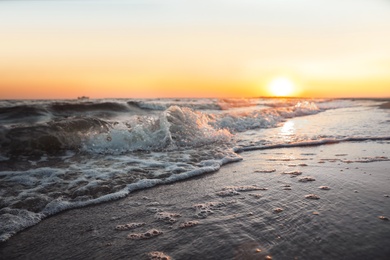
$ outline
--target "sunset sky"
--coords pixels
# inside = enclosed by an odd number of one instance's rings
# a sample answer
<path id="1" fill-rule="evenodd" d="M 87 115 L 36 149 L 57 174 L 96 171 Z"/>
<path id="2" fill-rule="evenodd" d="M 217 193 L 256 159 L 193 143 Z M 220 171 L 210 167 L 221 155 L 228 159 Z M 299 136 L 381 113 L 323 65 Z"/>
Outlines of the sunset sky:
<path id="1" fill-rule="evenodd" d="M 0 99 L 75 98 L 83 95 L 94 98 L 217 97 L 251 97 L 275 95 L 269 91 L 270 83 L 276 78 L 284 77 L 294 86 L 291 95 L 309 97 L 390 97 L 390 1 L 384 0 L 179 0 L 81 0 L 19 1 L 0 1 Z"/>

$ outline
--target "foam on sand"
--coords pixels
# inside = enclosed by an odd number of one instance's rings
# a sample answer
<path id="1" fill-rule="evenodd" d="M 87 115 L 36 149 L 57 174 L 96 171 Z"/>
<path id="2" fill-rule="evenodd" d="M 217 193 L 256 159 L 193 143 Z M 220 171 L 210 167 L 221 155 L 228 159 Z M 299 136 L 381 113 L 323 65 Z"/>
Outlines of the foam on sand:
<path id="1" fill-rule="evenodd" d="M 314 178 L 310 176 L 304 176 L 306 177 L 302 177 L 298 179 L 299 182 L 303 182 L 303 183 L 315 181 L 315 178 Z"/>
<path id="2" fill-rule="evenodd" d="M 231 196 L 240 195 L 240 192 L 252 191 L 257 190 L 267 190 L 267 188 L 262 188 L 255 185 L 249 185 L 245 186 L 227 186 L 222 189 L 223 190 L 216 193 L 219 196 L 225 197 L 226 196 Z"/>
<path id="3" fill-rule="evenodd" d="M 313 194 L 307 194 L 309 195 L 305 195 L 305 198 L 315 200 L 317 200 L 321 198 L 317 195 Z"/>
<path id="4" fill-rule="evenodd" d="M 157 212 L 155 216 L 156 219 L 163 221 L 166 223 L 170 223 L 171 224 L 176 222 L 179 220 L 176 218 L 181 217 L 181 215 L 177 213 L 163 212 Z"/>
<path id="5" fill-rule="evenodd" d="M 132 240 L 149 239 L 158 236 L 162 234 L 163 234 L 163 232 L 159 230 L 155 229 L 151 229 L 143 233 L 130 233 L 127 237 L 127 238 Z"/>
<path id="6" fill-rule="evenodd" d="M 276 171 L 276 169 L 264 169 L 262 170 L 256 170 L 253 172 L 260 173 L 272 173 Z"/>
<path id="7" fill-rule="evenodd" d="M 147 223 L 142 222 L 140 223 L 130 223 L 122 225 L 117 225 L 115 228 L 115 230 L 121 231 L 125 231 L 130 229 L 134 229 L 138 227 L 144 226 Z"/>
<path id="8" fill-rule="evenodd" d="M 274 208 L 273 211 L 275 213 L 279 213 L 283 211 L 283 209 L 281 208 Z"/>
<path id="9" fill-rule="evenodd" d="M 286 171 L 282 173 L 285 174 L 289 174 L 287 175 L 297 176 L 302 174 L 302 172 L 297 170 L 295 171 Z"/>
<path id="10" fill-rule="evenodd" d="M 197 221 L 187 221 L 185 222 L 180 224 L 179 227 L 182 228 L 186 228 L 195 226 L 199 224 L 199 222 Z"/>
<path id="11" fill-rule="evenodd" d="M 148 256 L 150 260 L 171 260 L 172 258 L 164 253 L 162 252 L 154 251 L 147 254 L 147 256 Z"/>

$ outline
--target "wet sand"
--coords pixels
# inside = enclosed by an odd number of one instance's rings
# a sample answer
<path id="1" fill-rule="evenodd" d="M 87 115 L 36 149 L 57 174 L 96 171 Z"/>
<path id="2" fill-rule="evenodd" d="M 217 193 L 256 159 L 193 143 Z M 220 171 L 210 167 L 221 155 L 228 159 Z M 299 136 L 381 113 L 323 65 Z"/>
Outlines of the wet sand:
<path id="1" fill-rule="evenodd" d="M 387 259 L 390 254 L 390 219 L 390 143 L 363 142 L 359 143 L 344 143 L 314 147 L 290 148 L 242 153 L 244 161 L 224 166 L 220 171 L 192 179 L 136 192 L 123 199 L 90 207 L 70 210 L 44 220 L 40 223 L 12 237 L 0 246 L 0 259 L 193 259 Z M 299 181 L 306 178 L 310 181 Z"/>

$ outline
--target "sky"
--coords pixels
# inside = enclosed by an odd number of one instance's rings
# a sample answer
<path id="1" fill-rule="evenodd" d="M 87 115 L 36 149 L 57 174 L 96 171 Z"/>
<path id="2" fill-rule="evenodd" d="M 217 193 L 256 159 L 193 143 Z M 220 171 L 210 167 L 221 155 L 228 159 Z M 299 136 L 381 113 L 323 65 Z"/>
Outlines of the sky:
<path id="1" fill-rule="evenodd" d="M 175 0 L 78 0 L 26 1 L 0 1 L 0 99 L 40 99 L 89 97 L 94 98 L 236 97 L 272 96 L 276 94 L 269 91 L 270 82 L 281 77 L 288 80 L 293 87 L 292 96 L 315 97 L 390 97 L 390 0 Z"/>

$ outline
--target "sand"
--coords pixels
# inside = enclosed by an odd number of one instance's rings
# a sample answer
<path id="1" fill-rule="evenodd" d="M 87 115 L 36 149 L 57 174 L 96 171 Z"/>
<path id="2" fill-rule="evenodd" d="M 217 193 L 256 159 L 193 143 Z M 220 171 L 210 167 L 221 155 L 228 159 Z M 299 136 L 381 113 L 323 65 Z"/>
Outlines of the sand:
<path id="1" fill-rule="evenodd" d="M 0 259 L 288 259 L 388 259 L 390 252 L 390 217 L 390 169 L 390 143 L 364 143 L 344 143 L 314 147 L 288 148 L 265 151 L 255 151 L 243 153 L 244 161 L 227 165 L 217 172 L 192 179 L 136 192 L 123 199 L 95 206 L 70 210 L 44 220 L 40 223 L 10 238 L 7 242 L 0 244 Z M 298 180 L 306 175 L 312 177 L 314 181 L 302 182 Z M 320 199 L 307 199 L 305 195 L 315 194 Z M 285 172 L 303 172 L 299 176 Z"/>

